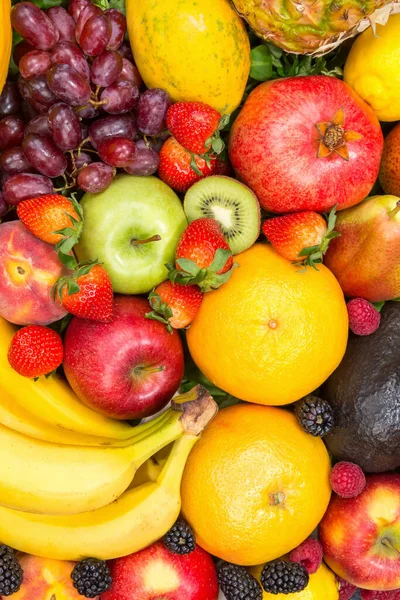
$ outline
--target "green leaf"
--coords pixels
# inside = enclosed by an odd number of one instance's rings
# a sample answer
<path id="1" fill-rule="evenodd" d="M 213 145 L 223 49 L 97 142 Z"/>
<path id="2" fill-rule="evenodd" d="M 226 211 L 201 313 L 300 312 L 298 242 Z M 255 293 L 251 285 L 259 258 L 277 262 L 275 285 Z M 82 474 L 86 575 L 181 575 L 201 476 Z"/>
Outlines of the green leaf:
<path id="1" fill-rule="evenodd" d="M 382 302 L 372 302 L 371 304 L 380 312 L 384 305 L 385 305 L 385 301 L 380 301 Z"/>
<path id="2" fill-rule="evenodd" d="M 251 62 L 250 77 L 260 82 L 269 80 L 272 76 L 272 57 L 269 48 L 263 44 L 252 49 L 251 54 Z"/>
<path id="3" fill-rule="evenodd" d="M 77 263 L 75 257 L 70 255 L 67 255 L 60 251 L 58 254 L 58 257 L 61 263 L 67 267 L 69 269 L 73 270 L 77 267 Z"/>
<path id="4" fill-rule="evenodd" d="M 218 138 L 214 138 L 212 142 L 212 149 L 213 149 L 215 153 L 219 155 L 224 149 L 225 148 L 225 144 L 221 138 L 217 137 Z"/>
<path id="5" fill-rule="evenodd" d="M 231 115 L 229 114 L 224 114 L 221 118 L 218 125 L 218 130 L 220 131 L 226 128 L 230 121 Z"/>
<path id="6" fill-rule="evenodd" d="M 232 252 L 226 249 L 218 248 L 215 254 L 214 259 L 212 263 L 209 268 L 209 271 L 213 273 L 217 273 L 225 266 L 228 259 L 232 256 Z"/>
<path id="7" fill-rule="evenodd" d="M 392 299 L 392 301 L 399 302 L 400 302 L 400 297 L 399 297 Z"/>
<path id="8" fill-rule="evenodd" d="M 193 276 L 196 276 L 199 272 L 200 270 L 198 266 L 192 261 L 188 259 L 182 258 L 176 261 L 179 266 L 184 272 L 189 274 Z"/>
<path id="9" fill-rule="evenodd" d="M 62 253 L 66 254 L 71 251 L 74 246 L 76 242 L 76 239 L 72 236 L 67 238 L 66 238 L 62 241 L 60 246 L 59 249 Z"/>
<path id="10" fill-rule="evenodd" d="M 80 287 L 76 281 L 76 280 L 75 280 L 71 278 L 67 279 L 67 287 L 68 295 L 72 295 L 77 293 L 80 291 Z"/>
<path id="11" fill-rule="evenodd" d="M 56 6 L 60 6 L 64 4 L 65 4 L 64 0 L 29 0 L 32 2 L 37 6 L 42 9 L 45 10 L 52 7 Z"/>
<path id="12" fill-rule="evenodd" d="M 304 256 L 308 256 L 312 254 L 318 250 L 319 248 L 319 246 L 317 245 L 315 246 L 307 247 L 302 249 L 298 256 L 300 257 Z"/>
<path id="13" fill-rule="evenodd" d="M 198 175 L 202 177 L 203 177 L 203 175 L 201 171 L 199 169 L 196 163 L 195 156 L 192 152 L 191 155 L 191 160 L 190 165 L 193 171 Z"/>

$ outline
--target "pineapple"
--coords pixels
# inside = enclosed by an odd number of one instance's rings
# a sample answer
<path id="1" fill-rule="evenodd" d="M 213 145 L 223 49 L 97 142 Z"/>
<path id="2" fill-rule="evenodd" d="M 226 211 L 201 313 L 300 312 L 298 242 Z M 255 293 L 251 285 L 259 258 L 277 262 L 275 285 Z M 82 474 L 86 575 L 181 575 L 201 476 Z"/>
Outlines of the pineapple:
<path id="1" fill-rule="evenodd" d="M 322 55 L 332 50 L 346 39 L 357 34 L 375 23 L 385 24 L 391 12 L 400 12 L 399 0 L 266 0 L 232 0 L 237 11 L 249 24 L 258 36 L 278 46 L 287 52 L 302 54 Z"/>

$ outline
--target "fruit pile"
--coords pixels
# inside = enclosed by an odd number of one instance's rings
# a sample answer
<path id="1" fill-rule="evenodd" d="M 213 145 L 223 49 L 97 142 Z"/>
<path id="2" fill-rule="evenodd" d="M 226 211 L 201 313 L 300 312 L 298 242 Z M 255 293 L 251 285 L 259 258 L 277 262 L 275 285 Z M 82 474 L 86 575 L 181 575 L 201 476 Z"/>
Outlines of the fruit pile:
<path id="1" fill-rule="evenodd" d="M 0 202 L 0 597 L 18 600 L 262 600 L 400 600 L 400 276 L 400 16 L 392 5 L 346 6 L 315 10 L 301 2 L 285 14 L 264 2 L 244 0 L 3 0 L 0 10 Z"/>

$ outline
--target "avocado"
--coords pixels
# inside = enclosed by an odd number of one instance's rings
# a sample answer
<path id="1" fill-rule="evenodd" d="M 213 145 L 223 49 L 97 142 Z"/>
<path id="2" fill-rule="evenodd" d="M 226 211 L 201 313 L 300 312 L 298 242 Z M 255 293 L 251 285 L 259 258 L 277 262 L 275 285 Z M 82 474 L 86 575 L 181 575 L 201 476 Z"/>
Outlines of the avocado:
<path id="1" fill-rule="evenodd" d="M 400 467 L 400 302 L 388 302 L 382 309 L 380 326 L 374 334 L 367 336 L 350 335 L 345 355 L 339 366 L 321 388 L 321 396 L 329 402 L 334 410 L 335 426 L 332 433 L 323 438 L 329 450 L 336 459 L 354 462 L 367 472 L 383 472 Z"/>

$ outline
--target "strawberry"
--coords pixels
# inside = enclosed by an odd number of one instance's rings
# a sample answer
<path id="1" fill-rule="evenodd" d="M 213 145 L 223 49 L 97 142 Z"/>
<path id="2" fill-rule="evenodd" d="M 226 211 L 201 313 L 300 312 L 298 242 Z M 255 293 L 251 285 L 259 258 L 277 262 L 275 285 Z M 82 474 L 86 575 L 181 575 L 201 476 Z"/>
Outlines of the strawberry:
<path id="1" fill-rule="evenodd" d="M 74 257 L 70 255 L 71 250 L 78 241 L 82 230 L 83 222 L 83 212 L 81 207 L 77 201 L 73 198 L 69 199 L 62 195 L 58 194 L 48 194 L 34 198 L 25 200 L 20 203 L 17 208 L 17 212 L 18 216 L 24 225 L 33 235 L 46 242 L 55 245 L 55 248 L 59 255 L 61 262 L 70 268 L 76 268 L 76 263 Z"/>
<path id="2" fill-rule="evenodd" d="M 16 332 L 12 339 L 8 352 L 8 360 L 12 368 L 22 376 L 36 379 L 42 375 L 46 375 L 53 371 L 62 363 L 63 357 L 63 345 L 60 335 L 55 331 L 48 327 L 36 325 L 31 325 L 22 328 Z"/>
<path id="3" fill-rule="evenodd" d="M 233 267 L 232 253 L 222 233 L 220 226 L 217 221 L 211 218 L 201 218 L 191 222 L 181 236 L 176 249 L 176 263 L 175 268 L 168 266 L 170 270 L 169 277 L 172 282 L 177 282 L 184 285 L 197 284 L 203 292 L 216 289 L 230 278 Z"/>
<path id="4" fill-rule="evenodd" d="M 216 154 L 221 153 L 225 147 L 224 143 L 219 136 L 219 131 L 225 126 L 230 117 L 225 116 L 221 118 L 221 114 L 216 110 L 207 104 L 199 102 L 177 102 L 169 107 L 166 118 L 167 127 L 170 132 L 183 147 L 190 152 L 197 154 L 203 154 L 207 153 L 211 150 Z"/>
<path id="5" fill-rule="evenodd" d="M 159 155 L 159 167 L 158 174 L 160 178 L 172 188 L 179 192 L 186 192 L 192 185 L 203 177 L 213 174 L 215 159 L 214 157 L 206 160 L 187 151 L 171 136 L 164 142 Z"/>
<path id="6" fill-rule="evenodd" d="M 53 289 L 53 293 L 59 300 L 64 308 L 70 313 L 81 318 L 104 322 L 110 322 L 113 317 L 113 292 L 111 280 L 106 270 L 102 266 L 91 261 L 86 263 L 80 263 L 73 276 L 60 278 Z"/>
<path id="7" fill-rule="evenodd" d="M 264 234 L 278 253 L 288 260 L 305 265 L 311 266 L 315 268 L 315 264 L 322 263 L 324 254 L 326 253 L 330 240 L 341 234 L 337 232 L 333 231 L 336 220 L 335 209 L 333 209 L 330 214 L 328 220 L 328 225 L 322 216 L 315 212 L 309 211 L 294 213 L 272 218 L 265 221 L 262 226 L 262 230 Z"/>
<path id="8" fill-rule="evenodd" d="M 192 322 L 198 311 L 202 301 L 203 295 L 200 289 L 197 285 L 182 285 L 169 281 L 165 281 L 155 288 L 150 294 L 148 299 L 153 310 L 145 315 L 147 318 L 157 320 L 167 325 L 167 330 L 172 334 L 172 328 L 179 329 L 187 327 Z"/>

